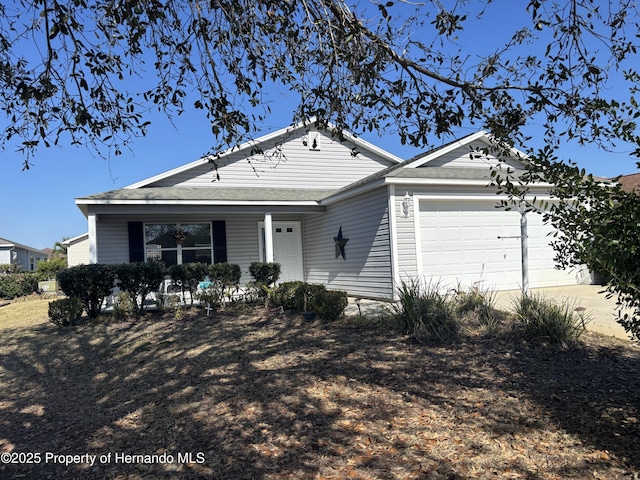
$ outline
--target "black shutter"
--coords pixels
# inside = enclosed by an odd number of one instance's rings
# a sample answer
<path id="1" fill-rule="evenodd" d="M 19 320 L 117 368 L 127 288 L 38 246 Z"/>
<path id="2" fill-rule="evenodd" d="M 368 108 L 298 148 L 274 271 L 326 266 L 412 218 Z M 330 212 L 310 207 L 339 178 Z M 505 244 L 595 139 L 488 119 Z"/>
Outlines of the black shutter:
<path id="1" fill-rule="evenodd" d="M 227 262 L 227 256 L 226 233 L 225 221 L 212 221 L 213 245 L 213 263 L 222 263 Z"/>
<path id="2" fill-rule="evenodd" d="M 129 262 L 145 262 L 144 235 L 143 222 L 128 222 Z"/>

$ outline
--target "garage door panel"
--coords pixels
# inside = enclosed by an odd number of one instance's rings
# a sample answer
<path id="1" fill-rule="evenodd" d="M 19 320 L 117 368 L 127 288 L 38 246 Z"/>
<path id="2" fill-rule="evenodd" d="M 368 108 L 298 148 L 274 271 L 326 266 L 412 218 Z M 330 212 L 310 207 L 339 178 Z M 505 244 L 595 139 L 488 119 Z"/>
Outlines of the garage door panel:
<path id="1" fill-rule="evenodd" d="M 521 288 L 520 212 L 496 209 L 494 201 L 421 201 L 419 222 L 421 239 L 422 268 L 423 274 L 453 286 L 461 285 L 467 287 L 479 281 L 484 288 L 512 289 Z M 528 213 L 529 278 L 531 287 L 576 283 L 568 272 L 555 269 L 553 260 L 554 254 L 549 242 L 554 238 L 548 234 L 553 231 L 553 227 L 544 224 L 540 215 Z"/>
<path id="2" fill-rule="evenodd" d="M 483 238 L 483 231 L 481 226 L 467 226 L 462 228 L 463 235 L 463 240 L 471 242 L 477 241 L 481 241 Z"/>

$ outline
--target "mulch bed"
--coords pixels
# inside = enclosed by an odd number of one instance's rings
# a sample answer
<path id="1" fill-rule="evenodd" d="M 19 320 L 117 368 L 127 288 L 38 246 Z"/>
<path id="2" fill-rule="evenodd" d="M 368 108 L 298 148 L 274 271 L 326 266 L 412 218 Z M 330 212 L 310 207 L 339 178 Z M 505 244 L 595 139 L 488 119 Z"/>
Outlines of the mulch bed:
<path id="1" fill-rule="evenodd" d="M 354 320 L 332 324 L 310 323 L 265 309 L 244 310 L 207 316 L 192 312 L 179 319 L 155 316 L 136 321 L 108 321 L 62 330 L 49 325 L 5 331 L 0 338 L 0 452 L 41 453 L 41 461 L 29 464 L 0 464 L 0 478 L 130 479 L 292 479 L 465 479 L 469 478 L 532 479 L 633 479 L 640 474 L 640 351 L 629 342 L 588 334 L 580 345 L 565 347 L 527 342 L 514 334 L 471 332 L 446 343 L 419 343 L 383 327 L 354 326 Z M 46 452 L 57 455 L 96 455 L 96 463 L 61 464 L 59 457 L 45 459 Z"/>

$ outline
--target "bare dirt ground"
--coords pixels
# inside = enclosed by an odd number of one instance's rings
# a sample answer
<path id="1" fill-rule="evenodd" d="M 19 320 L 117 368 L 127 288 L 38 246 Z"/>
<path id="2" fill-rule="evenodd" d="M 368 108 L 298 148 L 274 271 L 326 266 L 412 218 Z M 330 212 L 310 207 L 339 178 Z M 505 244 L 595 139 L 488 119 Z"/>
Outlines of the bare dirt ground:
<path id="1" fill-rule="evenodd" d="M 12 453 L 0 463 L 0 478 L 105 479 L 307 479 L 465 479 L 469 478 L 532 479 L 634 479 L 640 472 L 640 351 L 627 341 L 587 334 L 582 344 L 566 348 L 528 343 L 506 330 L 501 333 L 471 332 L 446 343 L 417 343 L 382 326 L 367 326 L 353 319 L 331 324 L 309 323 L 264 309 L 246 309 L 205 317 L 200 311 L 180 318 L 152 317 L 136 321 L 108 321 L 63 330 L 46 323 L 0 331 L 0 452 Z M 52 455 L 84 455 L 96 455 L 93 466 L 88 457 L 66 459 Z"/>

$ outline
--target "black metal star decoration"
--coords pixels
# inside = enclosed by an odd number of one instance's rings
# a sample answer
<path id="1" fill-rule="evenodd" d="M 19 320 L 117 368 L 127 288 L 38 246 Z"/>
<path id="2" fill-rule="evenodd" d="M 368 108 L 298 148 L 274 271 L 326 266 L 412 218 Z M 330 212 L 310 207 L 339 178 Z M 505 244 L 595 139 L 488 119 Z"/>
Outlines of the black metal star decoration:
<path id="1" fill-rule="evenodd" d="M 341 225 L 338 234 L 334 239 L 335 245 L 335 256 L 336 260 L 340 255 L 346 261 L 345 251 L 345 247 L 349 239 L 343 237 L 342 229 Z"/>

